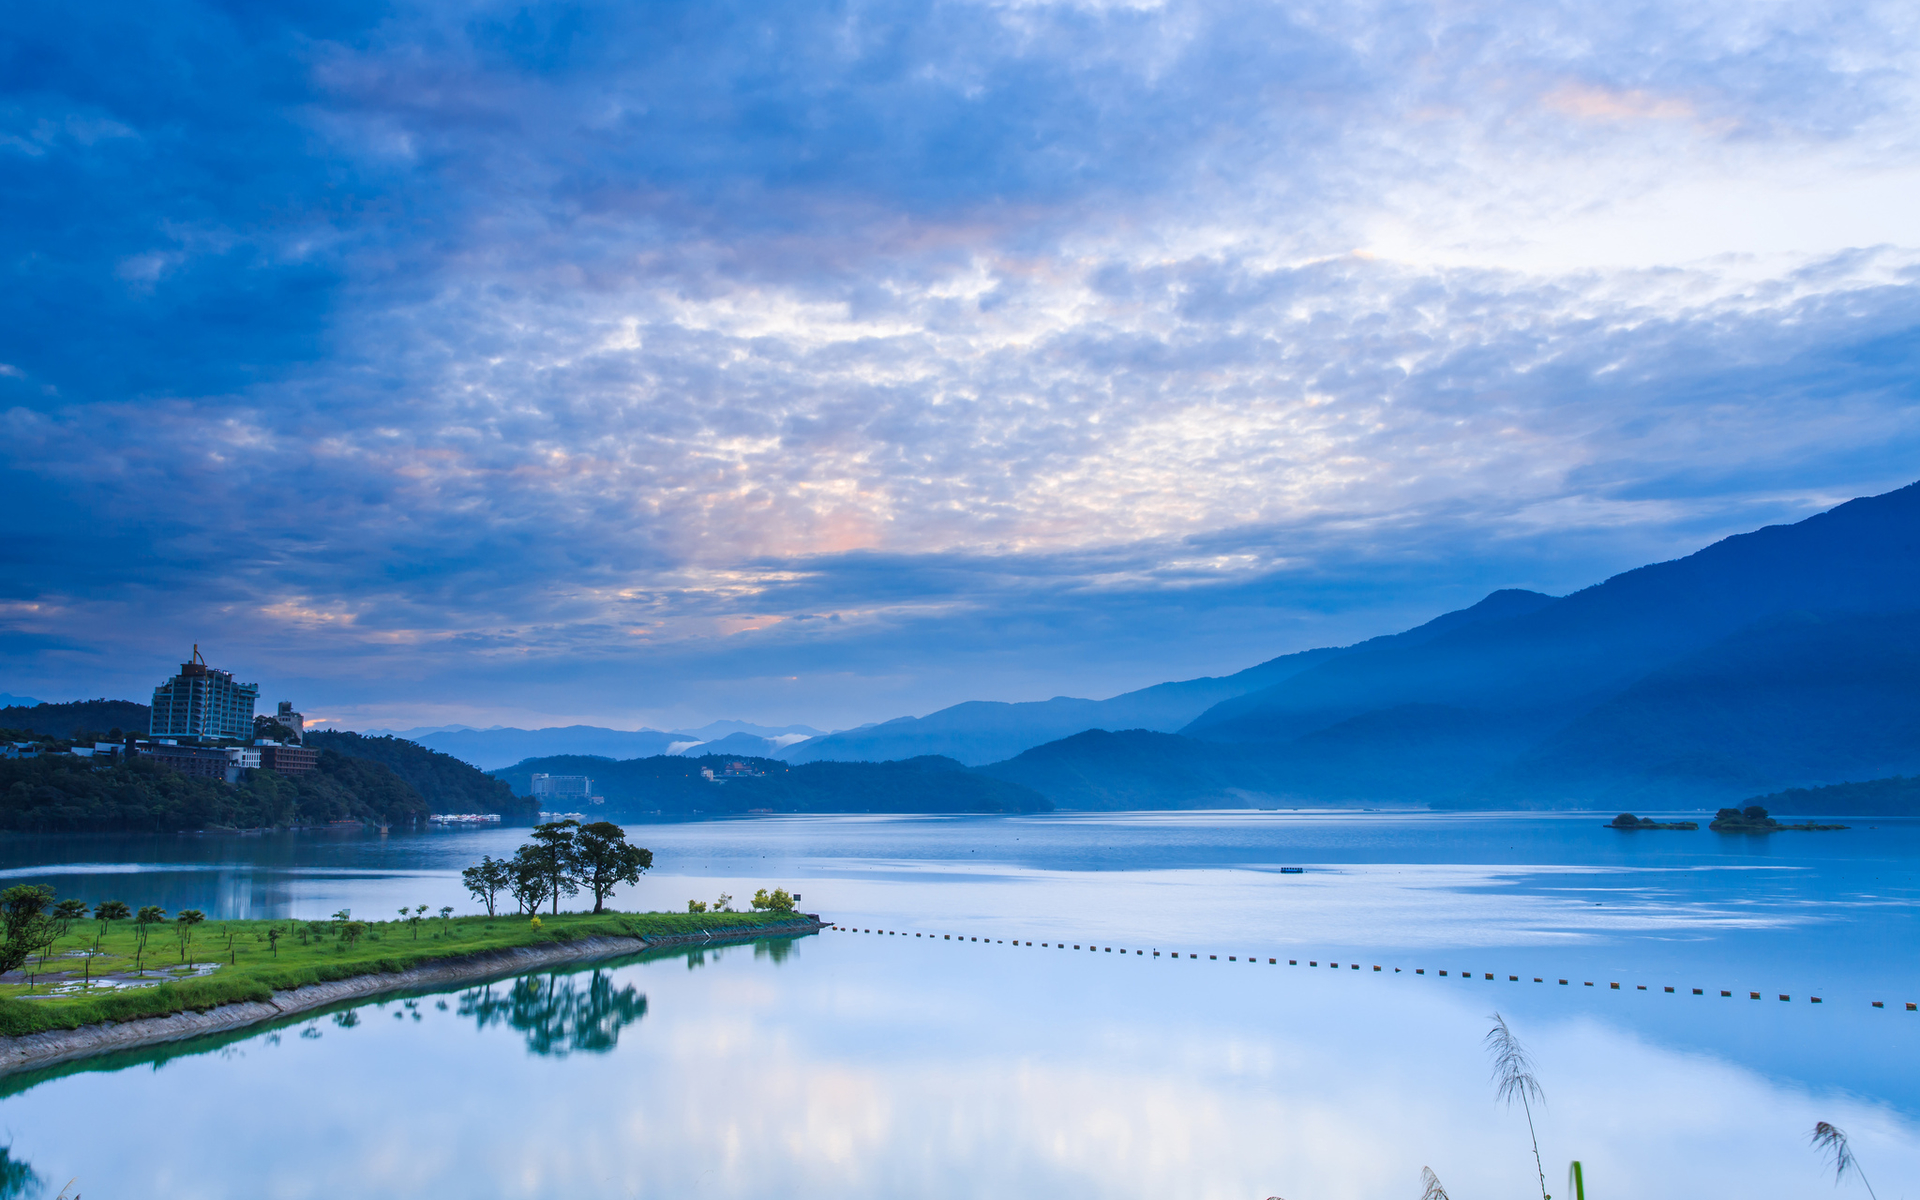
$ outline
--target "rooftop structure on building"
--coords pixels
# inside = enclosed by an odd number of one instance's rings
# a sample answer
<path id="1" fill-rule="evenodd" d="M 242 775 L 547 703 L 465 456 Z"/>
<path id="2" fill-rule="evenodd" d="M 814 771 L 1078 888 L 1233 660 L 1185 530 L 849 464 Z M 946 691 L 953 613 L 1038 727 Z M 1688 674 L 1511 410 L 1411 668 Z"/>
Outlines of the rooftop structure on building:
<path id="1" fill-rule="evenodd" d="M 304 744 L 304 718 L 302 714 L 293 710 L 292 701 L 281 700 L 276 713 L 257 716 L 254 720 L 256 736 L 296 745 Z M 279 726 L 284 733 L 274 730 L 273 725 Z"/>
<path id="2" fill-rule="evenodd" d="M 251 739 L 254 735 L 253 718 L 259 690 L 258 683 L 237 684 L 232 673 L 208 667 L 196 644 L 190 660 L 182 664 L 180 673 L 154 689 L 149 732 L 152 737 L 174 737 Z"/>

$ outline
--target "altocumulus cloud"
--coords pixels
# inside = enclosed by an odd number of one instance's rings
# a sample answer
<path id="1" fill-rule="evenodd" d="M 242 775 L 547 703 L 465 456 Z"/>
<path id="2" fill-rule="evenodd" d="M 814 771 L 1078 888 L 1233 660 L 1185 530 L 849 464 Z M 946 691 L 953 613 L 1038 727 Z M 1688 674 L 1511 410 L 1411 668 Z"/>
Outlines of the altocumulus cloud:
<path id="1" fill-rule="evenodd" d="M 29 6 L 7 31 L 0 71 L 0 390 L 8 465 L 4 645 L 14 692 L 138 694 L 188 642 L 349 722 L 576 719 L 665 723 L 728 715 L 843 725 L 977 696 L 1100 694 L 1376 632 L 1513 584 L 1558 592 L 1733 531 L 1911 481 L 1916 454 L 1914 330 L 1920 319 L 1915 16 L 1900 5 L 989 4 L 701 5 Z"/>

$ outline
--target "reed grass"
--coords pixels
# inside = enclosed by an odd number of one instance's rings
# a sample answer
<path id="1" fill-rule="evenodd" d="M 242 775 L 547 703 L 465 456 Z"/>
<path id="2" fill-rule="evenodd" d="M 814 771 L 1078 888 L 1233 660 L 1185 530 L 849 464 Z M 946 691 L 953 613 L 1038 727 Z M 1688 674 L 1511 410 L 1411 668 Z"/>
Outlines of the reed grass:
<path id="1" fill-rule="evenodd" d="M 1817 1122 L 1810 1136 L 1811 1145 L 1826 1154 L 1835 1173 L 1836 1187 L 1850 1171 L 1857 1176 L 1874 1200 L 1878 1199 L 1851 1151 L 1847 1136 L 1843 1131 L 1825 1121 Z"/>
<path id="2" fill-rule="evenodd" d="M 1531 1058 L 1498 1012 L 1491 1015 L 1494 1024 L 1485 1037 L 1485 1044 L 1493 1058 L 1493 1077 L 1497 1087 L 1497 1098 L 1510 1106 L 1517 1099 L 1526 1115 L 1530 1138 L 1535 1156 L 1538 1181 L 1542 1200 L 1548 1200 L 1544 1177 L 1544 1170 L 1531 1111 L 1532 1102 L 1545 1103 L 1544 1094 L 1537 1081 Z"/>

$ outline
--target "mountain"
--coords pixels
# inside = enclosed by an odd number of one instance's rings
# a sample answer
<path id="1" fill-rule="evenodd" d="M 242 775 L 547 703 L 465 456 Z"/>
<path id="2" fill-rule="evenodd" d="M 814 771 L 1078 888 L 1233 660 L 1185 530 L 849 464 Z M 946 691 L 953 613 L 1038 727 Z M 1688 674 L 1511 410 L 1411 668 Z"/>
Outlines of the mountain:
<path id="1" fill-rule="evenodd" d="M 429 813 L 500 813 L 506 822 L 530 822 L 537 817 L 537 806 L 515 795 L 508 785 L 488 775 L 468 763 L 404 739 L 386 736 L 370 737 L 347 731 L 308 731 L 303 744 L 324 751 L 332 751 L 349 758 L 376 763 L 396 774 L 421 796 Z"/>
<path id="2" fill-rule="evenodd" d="M 150 706 L 130 701 L 97 699 L 64 703 L 40 703 L 30 706 L 10 706 L 0 710 L 0 728 L 63 738 L 71 737 L 76 731 L 104 735 L 117 728 L 124 732 L 146 735 L 150 727 Z"/>
<path id="3" fill-rule="evenodd" d="M 529 758 L 559 755 L 592 755 L 613 758 L 633 758 L 667 753 L 674 744 L 698 741 L 686 735 L 652 730 L 623 731 L 583 725 L 528 730 L 515 728 L 495 728 L 484 730 L 458 730 L 426 734 L 414 739 L 419 744 L 461 760 L 483 770 L 496 770 Z"/>
<path id="4" fill-rule="evenodd" d="M 1341 656 L 1391 646 L 1417 645 L 1457 628 L 1535 611 L 1554 598 L 1515 588 L 1494 593 L 1471 608 L 1445 614 L 1413 630 L 1372 639 L 1352 647 L 1315 649 L 1278 657 L 1231 675 L 1159 684 L 1101 701 L 1063 697 L 1037 702 L 965 702 L 919 718 L 903 718 L 798 743 L 779 755 L 792 763 L 822 760 L 881 760 L 931 754 L 948 756 L 970 766 L 995 762 L 1057 739 L 1095 728 L 1172 732 L 1232 698 L 1262 691 Z"/>
<path id="5" fill-rule="evenodd" d="M 1046 811 L 1051 806 L 1043 797 L 1023 786 L 974 772 L 949 758 L 925 757 L 896 762 L 788 764 L 767 758 L 662 755 L 625 761 L 578 756 L 564 756 L 530 760 L 494 774 L 521 795 L 529 791 L 532 773 L 583 774 L 593 778 L 595 792 L 605 797 L 604 816 L 618 820 L 650 815 L 734 814 L 752 811 L 799 812 L 977 813 Z M 738 762 L 750 774 L 726 774 Z"/>
<path id="6" fill-rule="evenodd" d="M 1801 816 L 1907 816 L 1920 815 L 1920 777 L 1897 776 L 1860 782 L 1847 782 L 1809 789 L 1792 789 L 1748 798 L 1739 806 L 1758 805 L 1775 814 Z"/>
<path id="7" fill-rule="evenodd" d="M 691 751 L 763 755 L 821 733 L 805 725 L 772 727 L 725 719 L 694 730 L 662 731 L 647 729 L 629 731 L 582 725 L 531 730 L 498 726 L 483 730 L 462 727 L 380 732 L 412 740 L 486 770 L 496 770 L 535 756 L 584 755 L 621 759 Z M 706 748 L 719 744 L 722 748 L 710 751 Z"/>
<path id="8" fill-rule="evenodd" d="M 1130 760 L 1094 738 L 1041 747 L 987 768 L 987 773 L 1032 785 L 1064 808 L 1142 790 L 1125 776 L 1149 749 L 1165 804 L 1306 798 L 1323 802 L 1530 806 L 1723 803 L 1762 790 L 1920 771 L 1920 484 L 1852 502 L 1806 520 L 1725 539 L 1685 558 L 1632 570 L 1564 598 L 1488 599 L 1482 619 L 1441 620 L 1335 654 L 1263 688 L 1218 702 L 1179 731 L 1184 739 L 1217 748 L 1135 739 Z"/>
<path id="9" fill-rule="evenodd" d="M 0 692 L 0 707 L 17 707 L 30 708 L 42 703 L 35 698 Z"/>

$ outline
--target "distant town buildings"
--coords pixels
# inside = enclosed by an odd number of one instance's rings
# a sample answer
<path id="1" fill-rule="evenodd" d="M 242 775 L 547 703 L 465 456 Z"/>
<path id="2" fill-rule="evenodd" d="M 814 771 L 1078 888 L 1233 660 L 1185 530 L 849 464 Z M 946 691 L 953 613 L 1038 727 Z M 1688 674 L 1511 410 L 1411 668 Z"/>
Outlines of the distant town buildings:
<path id="1" fill-rule="evenodd" d="M 560 801 L 583 801 L 589 804 L 604 804 L 604 798 L 592 794 L 592 778 L 582 775 L 557 775 L 536 773 L 531 776 L 532 796 L 540 801 L 543 809 L 550 807 Z"/>
<path id="2" fill-rule="evenodd" d="M 231 673 L 209 667 L 195 644 L 190 661 L 182 664 L 180 673 L 154 689 L 149 734 L 153 737 L 175 737 L 251 739 L 254 735 L 254 710 L 258 697 L 258 684 L 238 684 Z"/>

